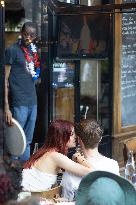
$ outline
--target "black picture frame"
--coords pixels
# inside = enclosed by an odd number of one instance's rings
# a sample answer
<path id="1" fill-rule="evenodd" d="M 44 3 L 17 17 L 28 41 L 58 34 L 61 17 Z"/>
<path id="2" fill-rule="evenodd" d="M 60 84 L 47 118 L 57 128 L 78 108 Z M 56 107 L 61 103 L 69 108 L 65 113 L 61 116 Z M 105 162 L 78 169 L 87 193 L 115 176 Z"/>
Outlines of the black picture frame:
<path id="1" fill-rule="evenodd" d="M 110 26 L 110 14 L 105 14 L 105 13 L 100 14 L 78 15 L 62 15 L 58 17 L 58 27 L 59 25 L 58 34 L 58 40 L 56 57 L 57 57 L 61 59 L 79 59 L 86 58 L 103 59 L 108 57 L 110 40 L 111 31 Z"/>

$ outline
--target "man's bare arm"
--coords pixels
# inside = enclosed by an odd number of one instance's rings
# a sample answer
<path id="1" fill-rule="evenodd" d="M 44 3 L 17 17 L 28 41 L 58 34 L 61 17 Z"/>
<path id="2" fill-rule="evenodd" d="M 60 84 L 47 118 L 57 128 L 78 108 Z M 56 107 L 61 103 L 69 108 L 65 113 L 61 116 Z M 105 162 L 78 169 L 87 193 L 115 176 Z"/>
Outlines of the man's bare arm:
<path id="1" fill-rule="evenodd" d="M 6 121 L 10 126 L 13 125 L 12 118 L 12 114 L 10 110 L 9 102 L 8 98 L 9 88 L 9 78 L 11 67 L 10 65 L 6 65 L 5 68 L 5 115 Z"/>

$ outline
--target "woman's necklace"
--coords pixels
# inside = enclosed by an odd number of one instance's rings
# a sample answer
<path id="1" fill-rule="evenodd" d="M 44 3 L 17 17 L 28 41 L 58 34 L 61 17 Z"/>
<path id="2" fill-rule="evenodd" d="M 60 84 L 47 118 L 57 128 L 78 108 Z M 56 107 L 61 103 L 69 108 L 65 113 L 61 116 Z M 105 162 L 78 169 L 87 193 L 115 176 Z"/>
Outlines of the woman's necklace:
<path id="1" fill-rule="evenodd" d="M 40 74 L 40 62 L 36 47 L 32 42 L 30 45 L 30 50 L 29 49 L 29 48 L 23 46 L 21 42 L 19 42 L 19 44 L 25 55 L 26 63 L 26 68 L 27 70 L 31 75 L 33 79 L 33 80 L 37 80 Z M 31 50 L 31 53 L 30 51 Z"/>

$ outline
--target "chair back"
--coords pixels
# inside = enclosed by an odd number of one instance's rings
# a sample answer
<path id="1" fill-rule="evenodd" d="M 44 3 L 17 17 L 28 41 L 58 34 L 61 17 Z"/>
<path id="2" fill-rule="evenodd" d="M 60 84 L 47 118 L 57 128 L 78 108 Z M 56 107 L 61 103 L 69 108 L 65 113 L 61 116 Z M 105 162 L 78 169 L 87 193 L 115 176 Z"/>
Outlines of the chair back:
<path id="1" fill-rule="evenodd" d="M 125 141 L 124 142 L 123 154 L 124 160 L 124 166 L 126 164 L 128 157 L 128 153 L 129 151 L 133 151 L 134 159 L 136 163 L 136 137 L 134 137 Z"/>
<path id="2" fill-rule="evenodd" d="M 34 196 L 35 196 L 48 199 L 53 199 L 59 197 L 60 197 L 61 191 L 61 186 L 57 186 L 55 187 L 50 189 L 50 190 L 39 192 L 31 192 L 31 195 Z"/>

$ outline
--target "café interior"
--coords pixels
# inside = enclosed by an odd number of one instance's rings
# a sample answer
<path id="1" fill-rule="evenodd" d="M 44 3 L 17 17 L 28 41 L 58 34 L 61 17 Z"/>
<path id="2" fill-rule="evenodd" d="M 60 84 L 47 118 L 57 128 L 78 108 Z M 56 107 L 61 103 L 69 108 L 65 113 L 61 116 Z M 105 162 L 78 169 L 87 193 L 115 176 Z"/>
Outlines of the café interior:
<path id="1" fill-rule="evenodd" d="M 39 50 L 41 63 L 40 83 L 36 85 L 36 89 L 38 102 L 38 108 L 33 140 L 31 147 L 31 154 L 36 147 L 41 148 L 44 142 L 50 122 L 57 119 L 61 119 L 76 123 L 83 119 L 95 119 L 102 125 L 104 130 L 102 138 L 98 148 L 101 154 L 118 162 L 121 175 L 124 175 L 124 171 L 128 158 L 128 152 L 132 150 L 135 161 L 136 159 L 136 89 L 135 90 L 136 82 L 136 25 L 136 1 L 126 0 L 36 0 L 7 0 L 1 1 L 0 10 L 0 73 L 1 90 L 0 111 L 0 135 L 1 157 L 4 152 L 4 143 L 6 126 L 4 116 L 4 77 L 5 73 L 4 68 L 5 64 L 4 49 L 9 47 L 20 38 L 20 30 L 23 24 L 28 21 L 36 23 L 37 35 L 35 42 Z M 40 197 L 49 199 L 50 203 L 54 197 L 60 192 L 60 184 L 49 192 L 40 193 Z M 75 202 L 61 202 L 56 200 L 56 204 L 75 204 Z M 58 180 L 60 182 L 63 173 L 59 173 Z M 73 153 L 73 149 L 69 151 L 70 155 Z M 39 193 L 33 193 L 33 195 L 39 196 Z M 29 194 L 24 192 L 23 196 Z M 85 50 L 88 45 L 88 52 Z"/>

